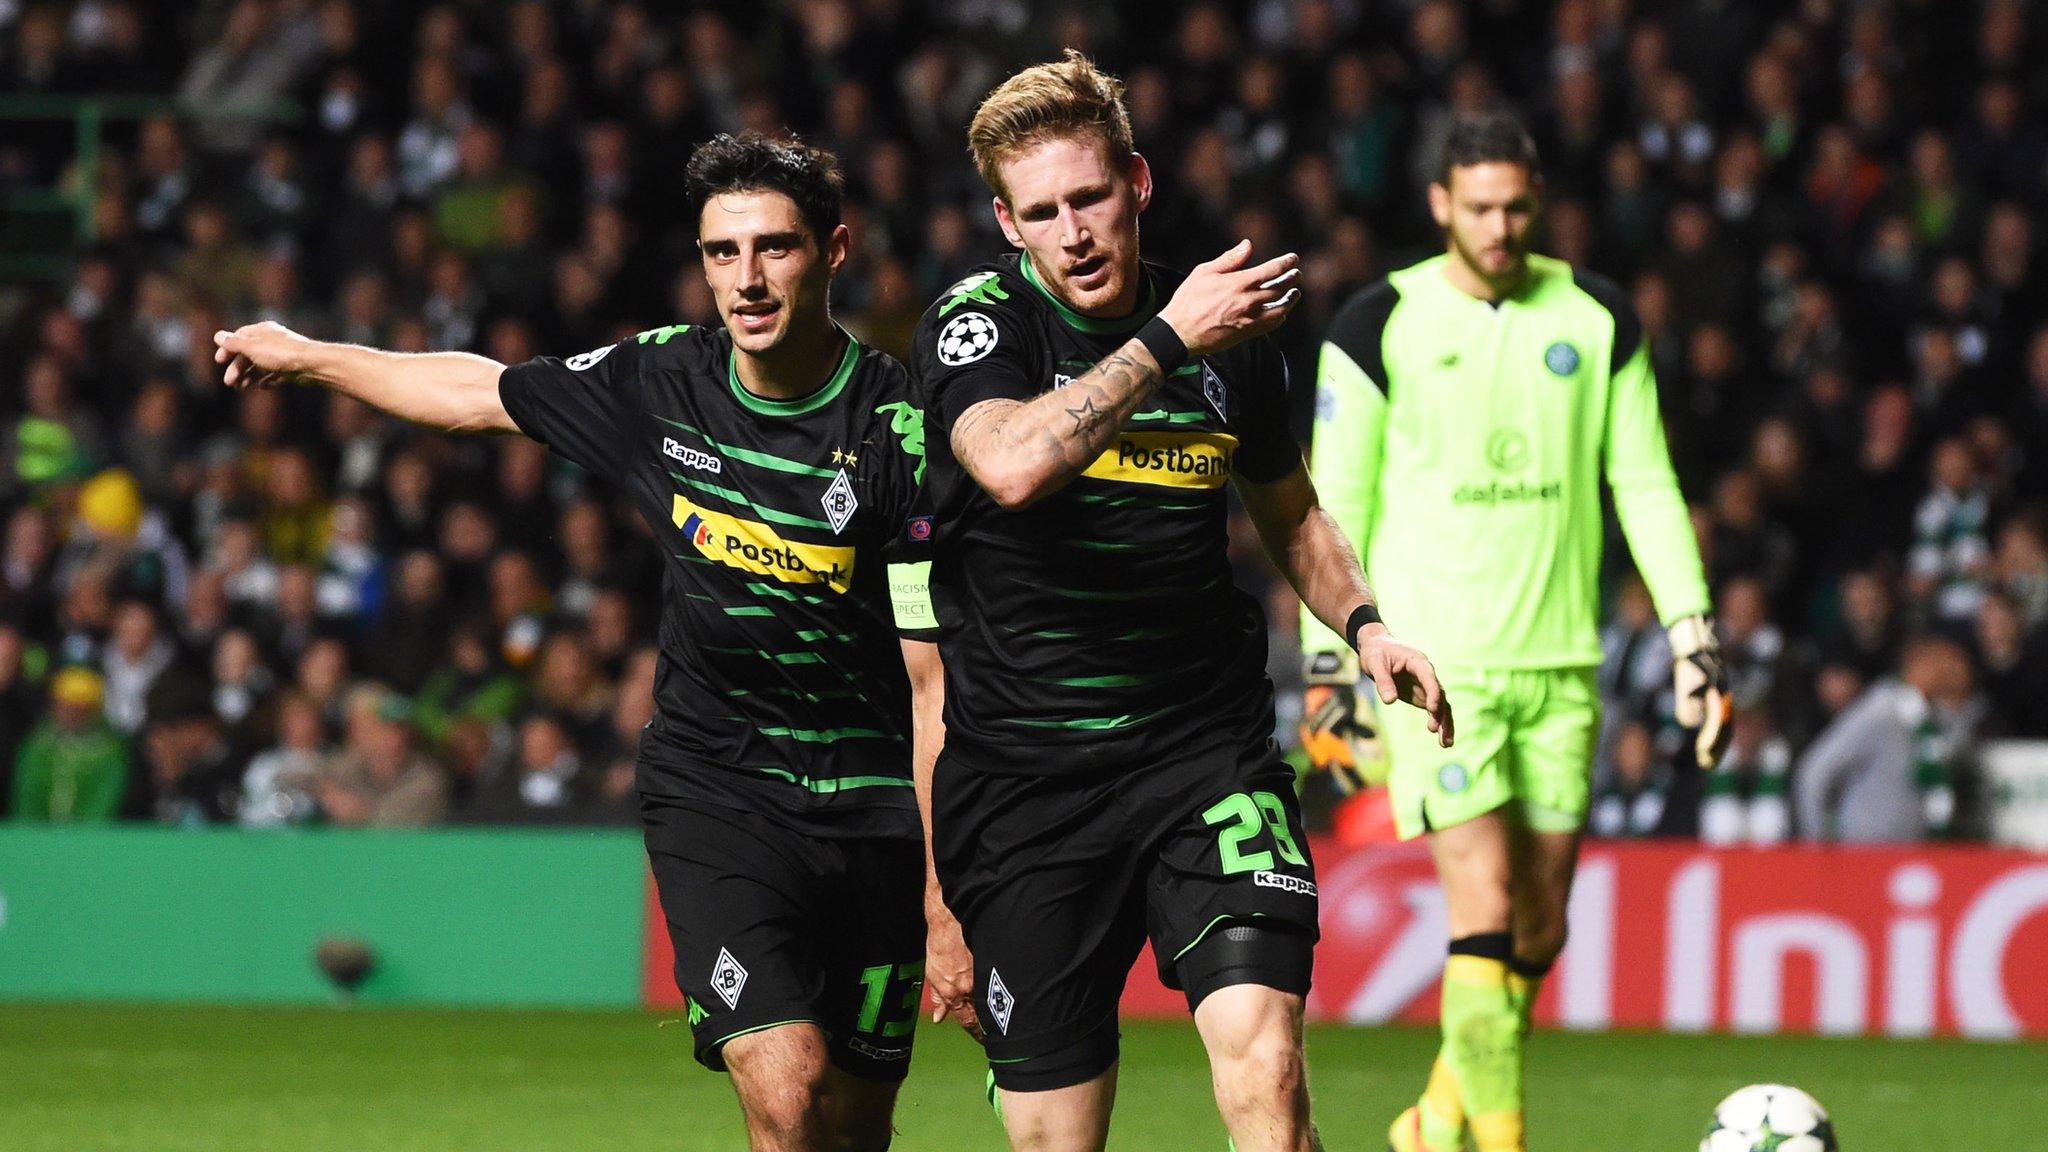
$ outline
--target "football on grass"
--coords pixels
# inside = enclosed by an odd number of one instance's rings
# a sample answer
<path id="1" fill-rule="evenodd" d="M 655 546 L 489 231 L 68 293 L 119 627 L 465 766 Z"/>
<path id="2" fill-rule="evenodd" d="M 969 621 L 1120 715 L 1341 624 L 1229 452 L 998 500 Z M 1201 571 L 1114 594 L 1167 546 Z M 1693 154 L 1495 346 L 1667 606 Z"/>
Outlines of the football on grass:
<path id="1" fill-rule="evenodd" d="M 1760 1084 L 1741 1088 L 1724 1099 L 1716 1108 L 1713 1118 L 1699 1152 L 1835 1152 L 1839 1149 L 1827 1112 L 1818 1101 L 1801 1089 L 1775 1084 Z"/>

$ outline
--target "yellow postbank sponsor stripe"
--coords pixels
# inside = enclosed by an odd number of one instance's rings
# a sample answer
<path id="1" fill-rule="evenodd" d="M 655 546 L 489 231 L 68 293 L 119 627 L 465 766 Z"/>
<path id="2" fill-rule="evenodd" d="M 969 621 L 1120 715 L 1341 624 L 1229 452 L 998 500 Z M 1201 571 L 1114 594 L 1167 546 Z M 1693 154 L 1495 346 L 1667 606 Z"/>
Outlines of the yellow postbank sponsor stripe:
<path id="1" fill-rule="evenodd" d="M 1238 439 L 1233 435 L 1217 432 L 1126 431 L 1081 474 L 1095 479 L 1173 488 L 1207 490 L 1219 489 L 1227 480 Z"/>
<path id="2" fill-rule="evenodd" d="M 680 494 L 673 495 L 672 520 L 702 556 L 724 566 L 772 578 L 784 584 L 823 584 L 842 595 L 850 589 L 856 554 L 854 547 L 811 544 L 786 540 L 764 524 L 698 506 Z"/>

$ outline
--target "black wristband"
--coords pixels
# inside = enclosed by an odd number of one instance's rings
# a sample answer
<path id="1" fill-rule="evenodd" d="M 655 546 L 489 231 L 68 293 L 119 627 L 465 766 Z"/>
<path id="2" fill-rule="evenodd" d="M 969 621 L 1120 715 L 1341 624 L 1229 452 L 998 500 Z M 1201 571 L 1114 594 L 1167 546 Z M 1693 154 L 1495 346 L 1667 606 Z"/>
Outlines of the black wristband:
<path id="1" fill-rule="evenodd" d="M 1381 617 L 1374 604 L 1368 602 L 1361 605 L 1351 613 L 1346 623 L 1346 641 L 1356 648 L 1358 631 L 1367 624 L 1382 622 Z"/>
<path id="2" fill-rule="evenodd" d="M 1188 350 L 1184 342 L 1170 324 L 1160 317 L 1155 316 L 1137 330 L 1134 338 L 1146 347 L 1160 367 L 1162 379 L 1169 377 L 1188 360 Z"/>

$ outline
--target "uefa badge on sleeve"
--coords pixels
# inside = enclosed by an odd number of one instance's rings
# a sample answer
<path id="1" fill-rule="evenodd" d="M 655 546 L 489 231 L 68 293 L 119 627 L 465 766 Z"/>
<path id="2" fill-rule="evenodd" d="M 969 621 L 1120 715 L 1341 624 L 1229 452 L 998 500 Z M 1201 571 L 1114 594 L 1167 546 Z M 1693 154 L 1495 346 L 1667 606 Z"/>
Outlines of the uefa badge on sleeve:
<path id="1" fill-rule="evenodd" d="M 937 339 L 937 353 L 942 363 L 948 366 L 959 366 L 974 362 L 986 356 L 997 345 L 999 333 L 993 320 L 984 313 L 968 312 L 955 317 L 942 328 Z"/>

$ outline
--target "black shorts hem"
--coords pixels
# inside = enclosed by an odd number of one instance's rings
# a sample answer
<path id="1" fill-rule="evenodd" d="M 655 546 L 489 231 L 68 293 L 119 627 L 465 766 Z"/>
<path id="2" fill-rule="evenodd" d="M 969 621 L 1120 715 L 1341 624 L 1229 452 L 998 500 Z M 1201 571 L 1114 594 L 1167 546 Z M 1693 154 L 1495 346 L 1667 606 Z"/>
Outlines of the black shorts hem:
<path id="1" fill-rule="evenodd" d="M 697 1037 L 695 1043 L 695 1056 L 699 1063 L 714 1071 L 729 1072 L 722 1055 L 723 1048 L 732 1041 L 748 1035 L 788 1025 L 809 1024 L 816 1026 L 825 1036 L 829 1045 L 831 1041 L 831 1033 L 822 1020 L 813 1015 L 797 1015 L 741 1027 L 714 1038 Z"/>
<path id="2" fill-rule="evenodd" d="M 1018 1057 L 991 1057 L 988 1064 L 997 1087 L 1007 1091 L 1028 1092 L 1050 1091 L 1088 1082 L 1114 1066 L 1120 1057 L 1120 1034 L 1116 1013 L 1112 1014 L 1070 1042 L 1048 1044 L 1043 1039 L 1038 1042 L 1046 1051 Z"/>

